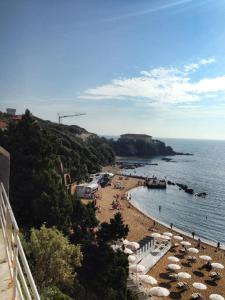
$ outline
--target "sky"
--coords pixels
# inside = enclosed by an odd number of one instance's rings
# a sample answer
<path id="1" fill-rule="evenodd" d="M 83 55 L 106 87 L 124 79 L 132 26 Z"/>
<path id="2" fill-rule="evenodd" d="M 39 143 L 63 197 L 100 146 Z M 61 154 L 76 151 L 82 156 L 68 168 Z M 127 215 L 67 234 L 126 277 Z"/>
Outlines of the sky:
<path id="1" fill-rule="evenodd" d="M 225 0 L 74 0 L 2 0 L 0 6 L 0 110 L 4 111 L 9 107 L 16 108 L 18 113 L 22 113 L 28 107 L 35 116 L 57 122 L 57 113 L 68 115 L 78 112 L 87 114 L 86 115 L 63 119 L 63 124 L 76 124 L 98 134 L 105 135 L 117 135 L 125 133 L 145 133 L 157 137 L 216 139 L 225 139 Z"/>

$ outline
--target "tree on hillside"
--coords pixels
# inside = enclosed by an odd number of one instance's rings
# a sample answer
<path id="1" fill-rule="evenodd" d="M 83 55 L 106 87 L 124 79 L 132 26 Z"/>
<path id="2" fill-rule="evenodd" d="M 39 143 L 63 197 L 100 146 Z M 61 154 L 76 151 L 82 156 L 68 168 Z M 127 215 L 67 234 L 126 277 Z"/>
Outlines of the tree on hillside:
<path id="1" fill-rule="evenodd" d="M 118 240 L 127 237 L 129 230 L 128 225 L 124 225 L 121 213 L 117 212 L 114 216 L 115 217 L 110 219 L 110 223 L 104 222 L 101 224 L 101 228 L 100 229 L 97 233 L 97 238 L 99 242 L 104 242 L 104 243 L 117 241 Z"/>
<path id="2" fill-rule="evenodd" d="M 89 242 L 93 240 L 95 236 L 94 229 L 99 223 L 99 222 L 96 217 L 95 213 L 96 209 L 95 210 L 95 205 L 91 202 L 86 205 L 82 203 L 80 199 L 75 199 L 73 202 L 73 212 L 71 218 L 71 225 L 72 231 L 70 235 L 70 238 L 72 242 L 79 243 Z"/>
<path id="3" fill-rule="evenodd" d="M 59 231 L 55 228 L 47 228 L 43 224 L 40 230 L 34 229 L 31 230 L 30 240 L 27 244 L 27 251 L 29 259 L 35 280 L 38 286 L 41 290 L 49 286 L 56 286 L 63 290 L 67 290 L 72 289 L 74 281 L 76 275 L 75 270 L 76 268 L 81 266 L 82 256 L 80 249 L 80 246 L 76 245 L 70 244 L 67 238 Z"/>
<path id="4" fill-rule="evenodd" d="M 51 140 L 47 133 L 40 128 L 37 121 L 33 118 L 30 112 L 27 110 L 21 121 L 17 124 L 12 123 L 2 138 L 5 147 L 10 152 L 11 158 L 10 191 L 10 200 L 19 225 L 27 228 L 34 227 L 39 228 L 44 221 L 49 226 L 55 225 L 61 228 L 69 223 L 69 217 L 72 211 L 72 202 L 70 197 L 67 193 L 62 183 L 62 179 L 56 169 L 59 163 L 58 158 L 54 153 L 54 149 Z"/>
<path id="5" fill-rule="evenodd" d="M 127 291 L 126 284 L 128 273 L 128 264 L 127 255 L 120 251 L 115 252 L 109 245 L 103 243 L 99 246 L 95 244 L 88 244 L 83 250 L 84 260 L 83 258 L 82 268 L 78 272 L 78 277 L 80 282 L 85 288 L 85 294 L 78 299 L 85 300 L 96 300 L 100 299 L 109 300 L 123 300 L 127 299 Z"/>
<path id="6" fill-rule="evenodd" d="M 83 258 L 82 268 L 78 270 L 78 277 L 80 282 L 85 288 L 85 294 L 79 299 L 96 300 L 102 298 L 106 300 L 122 300 L 127 299 L 127 291 L 126 284 L 128 273 L 128 264 L 127 255 L 120 251 L 114 251 L 111 247 L 111 243 L 127 236 L 129 230 L 127 225 L 124 225 L 122 217 L 120 213 L 118 213 L 110 220 L 110 224 L 105 222 L 100 225 L 100 228 L 97 232 L 95 241 L 84 244 L 82 248 Z"/>

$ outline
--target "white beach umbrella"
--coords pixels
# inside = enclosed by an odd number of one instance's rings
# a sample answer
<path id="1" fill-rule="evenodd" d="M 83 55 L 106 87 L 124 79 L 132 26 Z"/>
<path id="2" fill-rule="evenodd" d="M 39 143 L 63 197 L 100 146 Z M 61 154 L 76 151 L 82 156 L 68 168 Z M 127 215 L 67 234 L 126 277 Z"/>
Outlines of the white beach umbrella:
<path id="1" fill-rule="evenodd" d="M 210 300 L 224 300 L 224 297 L 218 294 L 211 294 L 209 297 Z"/>
<path id="2" fill-rule="evenodd" d="M 167 266 L 169 270 L 173 270 L 173 271 L 181 269 L 181 267 L 177 264 L 170 264 Z"/>
<path id="3" fill-rule="evenodd" d="M 189 273 L 185 272 L 180 272 L 177 274 L 179 279 L 190 279 L 191 277 L 191 275 Z"/>
<path id="4" fill-rule="evenodd" d="M 166 297 L 169 296 L 170 292 L 168 289 L 161 287 L 154 287 L 149 290 L 149 291 L 152 296 L 162 297 Z"/>
<path id="5" fill-rule="evenodd" d="M 191 246 L 191 243 L 187 241 L 182 241 L 180 244 L 184 246 Z"/>
<path id="6" fill-rule="evenodd" d="M 206 290 L 207 288 L 208 287 L 204 284 L 198 282 L 194 282 L 193 285 L 194 288 L 201 290 Z"/>
<path id="7" fill-rule="evenodd" d="M 140 245 L 136 242 L 128 242 L 130 243 L 126 245 L 126 247 L 132 250 L 134 250 L 134 251 L 139 249 L 140 247 Z"/>
<path id="8" fill-rule="evenodd" d="M 183 239 L 183 237 L 175 235 L 174 237 L 173 235 L 173 238 L 179 241 L 182 241 Z"/>
<path id="9" fill-rule="evenodd" d="M 170 237 L 174 236 L 173 235 L 171 232 L 165 232 L 162 234 Z"/>
<path id="10" fill-rule="evenodd" d="M 124 245 L 128 245 L 130 242 L 126 239 L 124 239 L 123 242 Z"/>
<path id="11" fill-rule="evenodd" d="M 179 262 L 180 260 L 180 259 L 174 256 L 169 256 L 167 259 L 172 262 Z"/>
<path id="12" fill-rule="evenodd" d="M 136 256 L 134 255 L 129 255 L 128 258 L 128 260 L 130 263 L 134 263 L 136 259 Z"/>
<path id="13" fill-rule="evenodd" d="M 199 250 L 195 248 L 188 248 L 187 250 L 192 253 L 196 253 L 195 254 L 199 253 Z"/>
<path id="14" fill-rule="evenodd" d="M 214 268 L 219 269 L 224 269 L 224 265 L 220 263 L 213 263 L 210 265 Z"/>
<path id="15" fill-rule="evenodd" d="M 157 280 L 153 277 L 148 275 L 139 275 L 138 278 L 142 281 L 146 283 L 151 285 L 155 285 L 157 284 Z"/>
<path id="16" fill-rule="evenodd" d="M 133 251 L 130 249 L 129 248 L 125 248 L 124 251 L 125 254 L 133 254 Z"/>
<path id="17" fill-rule="evenodd" d="M 171 237 L 164 235 L 162 235 L 161 238 L 165 240 L 170 240 L 171 238 Z"/>
<path id="18" fill-rule="evenodd" d="M 129 266 L 129 268 L 132 272 L 133 271 L 137 273 L 141 273 L 144 272 L 146 268 L 144 268 L 146 267 L 140 264 L 133 264 Z"/>
<path id="19" fill-rule="evenodd" d="M 160 238 L 161 236 L 161 234 L 159 233 L 155 233 L 157 232 L 153 233 L 152 232 L 151 237 L 157 238 Z"/>
<path id="20" fill-rule="evenodd" d="M 199 255 L 199 258 L 205 261 L 210 261 L 213 259 L 209 256 L 205 255 L 201 255 L 200 257 Z"/>

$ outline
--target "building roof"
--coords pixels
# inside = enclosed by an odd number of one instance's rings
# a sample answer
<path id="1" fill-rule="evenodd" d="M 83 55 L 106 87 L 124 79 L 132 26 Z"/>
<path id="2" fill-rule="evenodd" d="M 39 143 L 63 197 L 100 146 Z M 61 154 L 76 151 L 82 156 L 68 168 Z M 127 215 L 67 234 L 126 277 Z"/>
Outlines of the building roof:
<path id="1" fill-rule="evenodd" d="M 2 120 L 0 120 L 0 129 L 4 129 L 7 128 L 8 125 L 6 124 L 8 123 Z"/>

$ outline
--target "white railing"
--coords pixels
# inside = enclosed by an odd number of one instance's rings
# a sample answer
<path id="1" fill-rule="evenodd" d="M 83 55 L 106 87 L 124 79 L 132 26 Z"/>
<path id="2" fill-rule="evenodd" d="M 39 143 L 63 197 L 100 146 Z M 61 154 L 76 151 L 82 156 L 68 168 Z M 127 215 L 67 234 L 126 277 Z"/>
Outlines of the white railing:
<path id="1" fill-rule="evenodd" d="M 0 228 L 1 226 L 4 241 L 7 259 L 9 266 L 13 289 L 13 300 L 41 300 L 39 295 L 24 252 L 19 236 L 19 229 L 8 199 L 6 192 L 2 183 L 0 183 Z"/>

